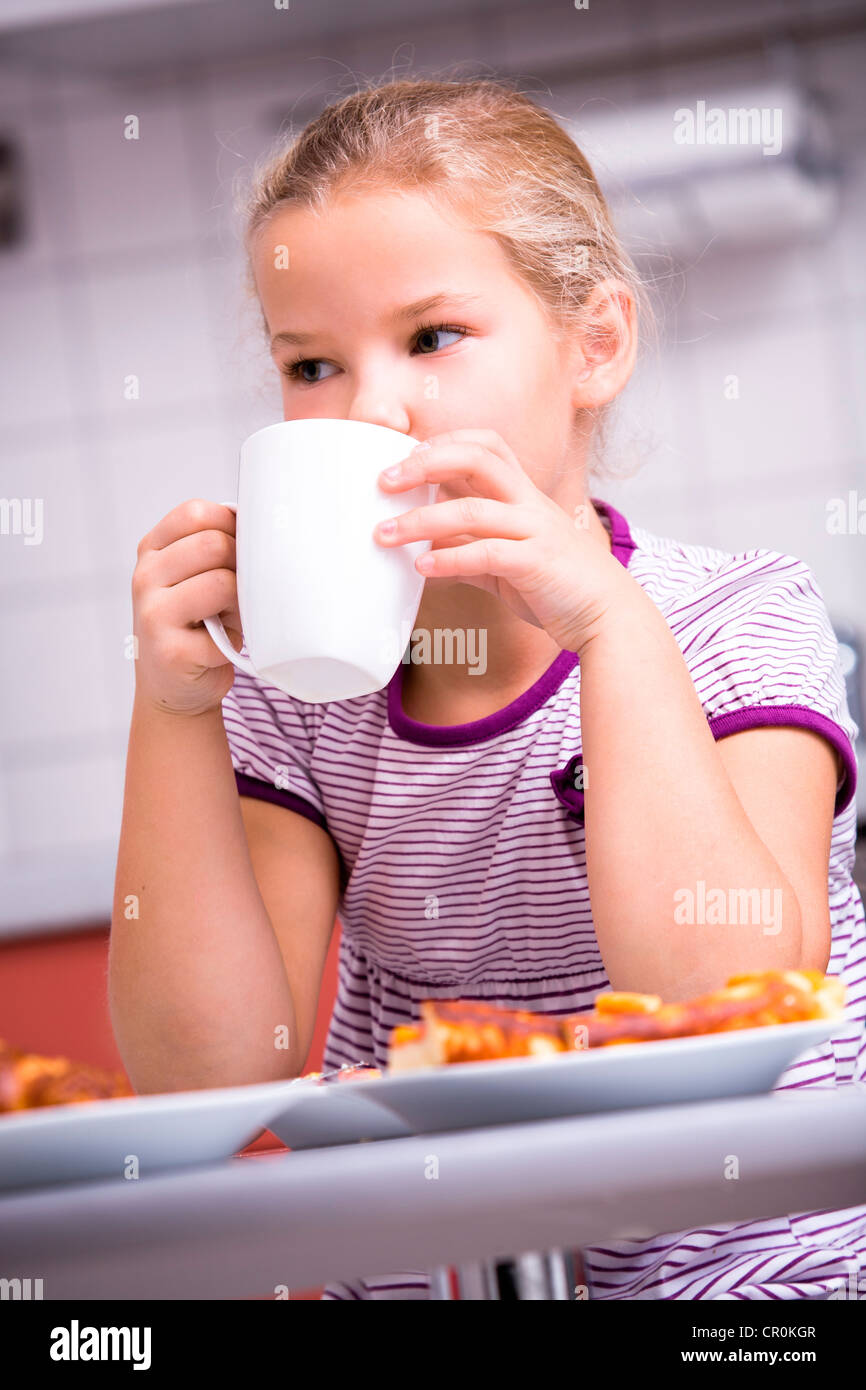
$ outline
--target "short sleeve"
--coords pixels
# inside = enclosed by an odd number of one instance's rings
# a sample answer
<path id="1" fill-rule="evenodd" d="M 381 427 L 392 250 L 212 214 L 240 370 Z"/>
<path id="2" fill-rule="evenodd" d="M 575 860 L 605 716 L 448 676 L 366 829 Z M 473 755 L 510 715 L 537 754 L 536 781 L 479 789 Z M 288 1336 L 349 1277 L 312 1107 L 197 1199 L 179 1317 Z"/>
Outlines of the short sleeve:
<path id="1" fill-rule="evenodd" d="M 255 797 L 288 807 L 327 829 L 323 798 L 311 771 L 316 732 L 299 703 L 275 687 L 266 684 L 237 668 L 232 687 L 222 701 L 223 719 L 239 794 Z"/>
<path id="2" fill-rule="evenodd" d="M 800 726 L 823 736 L 837 752 L 841 766 L 835 806 L 836 817 L 849 805 L 855 795 L 857 767 L 854 745 L 859 730 L 849 711 L 837 640 L 819 586 L 809 566 L 794 556 L 759 549 L 730 559 L 678 612 L 676 633 L 706 713 L 711 732 L 716 739 L 751 728 L 777 724 Z"/>

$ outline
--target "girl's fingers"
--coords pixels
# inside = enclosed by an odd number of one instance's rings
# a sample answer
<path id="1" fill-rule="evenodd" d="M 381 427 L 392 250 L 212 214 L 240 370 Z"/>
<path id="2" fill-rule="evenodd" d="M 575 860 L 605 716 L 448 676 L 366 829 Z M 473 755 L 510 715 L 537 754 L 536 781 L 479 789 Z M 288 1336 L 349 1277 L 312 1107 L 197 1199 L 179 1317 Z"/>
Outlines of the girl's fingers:
<path id="1" fill-rule="evenodd" d="M 379 474 L 379 484 L 386 491 L 393 494 L 424 483 L 442 483 L 457 479 L 464 481 L 474 492 L 506 502 L 512 503 L 526 500 L 533 490 L 533 485 L 520 466 L 507 463 L 500 454 L 496 454 L 474 439 L 461 442 L 431 443 L 430 447 L 401 460 L 401 474 L 396 480 L 387 477 L 385 473 Z"/>
<path id="2" fill-rule="evenodd" d="M 142 557 L 138 564 L 146 578 L 162 587 L 171 587 L 197 574 L 202 574 L 214 569 L 236 569 L 236 538 L 222 530 L 208 529 L 183 535 L 160 549 Z"/>
<path id="3" fill-rule="evenodd" d="M 435 540 L 465 532 L 472 537 L 491 537 L 500 536 L 516 540 L 526 538 L 533 530 L 532 519 L 524 508 L 514 504 L 478 496 L 466 496 L 412 509 L 396 517 L 385 520 L 376 526 L 373 537 L 384 546 L 394 546 L 421 539 Z"/>
<path id="4" fill-rule="evenodd" d="M 139 558 L 146 550 L 160 550 L 185 536 L 204 530 L 220 529 L 233 536 L 237 533 L 235 513 L 224 504 L 196 498 L 188 500 L 178 505 L 162 518 L 141 541 L 138 548 Z"/>
<path id="5" fill-rule="evenodd" d="M 233 570 L 221 568 L 194 575 L 159 593 L 158 598 L 160 624 L 172 627 L 190 629 L 202 626 L 204 617 L 219 615 L 223 617 L 224 625 L 240 628 L 237 594 L 236 576 Z"/>
<path id="6" fill-rule="evenodd" d="M 432 445 L 445 444 L 460 444 L 466 442 L 477 442 L 502 460 L 510 468 L 523 473 L 522 466 L 511 448 L 496 431 L 489 429 L 455 429 L 432 437 L 430 441 Z"/>
<path id="7" fill-rule="evenodd" d="M 530 561 L 525 541 L 494 538 L 477 540 L 463 546 L 427 551 L 416 559 L 415 566 L 424 576 L 466 578 L 486 575 L 509 579 L 515 587 L 519 587 L 519 574 L 526 571 Z"/>
<path id="8" fill-rule="evenodd" d="M 190 663 L 209 668 L 215 668 L 225 665 L 228 659 L 215 643 L 203 625 L 200 629 L 194 629 L 184 634 L 184 651 L 188 653 Z M 240 652 L 240 639 L 235 637 L 235 633 L 240 633 L 239 620 L 236 614 L 233 620 L 228 613 L 220 615 L 227 630 L 230 642 Z"/>

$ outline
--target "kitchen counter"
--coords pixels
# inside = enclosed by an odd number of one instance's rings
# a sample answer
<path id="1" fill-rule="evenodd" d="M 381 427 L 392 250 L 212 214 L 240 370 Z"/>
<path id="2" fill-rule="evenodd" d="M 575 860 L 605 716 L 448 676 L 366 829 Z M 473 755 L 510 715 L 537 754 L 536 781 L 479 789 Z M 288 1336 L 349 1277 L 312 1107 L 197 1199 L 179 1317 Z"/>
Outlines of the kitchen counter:
<path id="1" fill-rule="evenodd" d="M 42 1278 L 45 1299 L 233 1299 L 269 1295 L 279 1284 L 300 1290 L 368 1273 L 428 1268 L 560 1247 L 575 1248 L 695 1226 L 866 1204 L 866 1086 L 808 1088 L 745 1098 L 677 1105 L 279 1154 L 256 1154 L 133 1180 L 85 1183 L 0 1195 L 0 1277 Z M 723 1177 L 729 1155 L 739 1159 L 739 1179 Z"/>

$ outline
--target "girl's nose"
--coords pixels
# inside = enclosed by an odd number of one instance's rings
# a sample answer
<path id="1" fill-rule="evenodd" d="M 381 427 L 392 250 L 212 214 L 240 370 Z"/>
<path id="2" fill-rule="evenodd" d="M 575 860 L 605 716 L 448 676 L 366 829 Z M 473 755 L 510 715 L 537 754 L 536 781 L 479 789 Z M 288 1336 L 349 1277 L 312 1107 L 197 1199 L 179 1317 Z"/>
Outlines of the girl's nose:
<path id="1" fill-rule="evenodd" d="M 345 418 L 382 426 L 407 434 L 411 432 L 410 428 L 411 420 L 410 415 L 404 403 L 378 395 L 364 394 L 359 393 L 350 403 Z"/>

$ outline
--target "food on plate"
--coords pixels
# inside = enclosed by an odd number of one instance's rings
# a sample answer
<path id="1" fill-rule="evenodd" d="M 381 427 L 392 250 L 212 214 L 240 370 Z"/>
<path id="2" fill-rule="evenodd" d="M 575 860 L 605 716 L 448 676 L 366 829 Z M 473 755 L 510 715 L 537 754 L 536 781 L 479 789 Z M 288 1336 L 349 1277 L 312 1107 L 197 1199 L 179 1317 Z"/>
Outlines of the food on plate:
<path id="1" fill-rule="evenodd" d="M 408 1070 L 420 1066 L 549 1054 L 568 1050 L 561 1019 L 524 1011 L 511 1011 L 480 1003 L 465 1001 L 441 1001 L 425 1000 L 420 1003 L 421 1023 L 416 1025 L 399 1025 L 393 1030 L 389 1055 L 389 1072 Z"/>
<path id="2" fill-rule="evenodd" d="M 135 1095 L 124 1073 L 108 1071 L 61 1057 L 43 1056 L 15 1048 L 0 1039 L 0 1113 L 4 1113 L 93 1100 Z"/>
<path id="3" fill-rule="evenodd" d="M 45 1056 L 16 1049 L 0 1038 L 0 1114 L 86 1101 L 132 1096 L 136 1094 L 122 1072 L 112 1072 L 62 1057 Z M 310 1072 L 297 1079 L 317 1082 L 344 1082 L 381 1077 L 382 1071 L 371 1064 L 360 1061 L 328 1072 Z"/>
<path id="4" fill-rule="evenodd" d="M 668 1039 L 843 1015 L 846 989 L 840 979 L 809 969 L 759 972 L 731 976 L 724 988 L 687 1000 L 664 1004 L 659 996 L 611 991 L 598 995 L 593 1011 L 560 1017 L 504 1009 L 480 1002 L 457 1000 L 425 1000 L 420 1003 L 420 1022 L 400 1025 L 393 1030 L 389 1052 L 389 1073 L 429 1066 L 566 1052 L 619 1044 Z"/>
<path id="5" fill-rule="evenodd" d="M 664 1004 L 660 1001 L 645 1012 L 617 1012 L 615 994 L 600 995 L 594 1013 L 587 1018 L 576 1016 L 567 1021 L 574 1025 L 585 1025 L 588 1030 L 588 1046 L 689 1036 L 813 1019 L 841 1017 L 844 1011 L 845 987 L 840 979 L 815 970 L 789 970 L 740 974 L 730 977 L 725 987 L 690 1000 Z"/>

